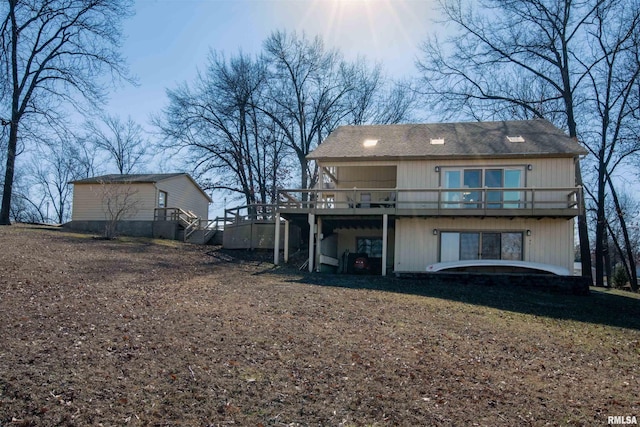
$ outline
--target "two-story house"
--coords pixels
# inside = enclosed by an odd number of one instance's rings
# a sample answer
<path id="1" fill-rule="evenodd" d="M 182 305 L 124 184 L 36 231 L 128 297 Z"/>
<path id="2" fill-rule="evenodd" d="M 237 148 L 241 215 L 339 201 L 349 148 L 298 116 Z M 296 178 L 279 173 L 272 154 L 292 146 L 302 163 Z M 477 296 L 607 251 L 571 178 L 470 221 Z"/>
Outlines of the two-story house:
<path id="1" fill-rule="evenodd" d="M 307 157 L 317 163 L 320 175 L 317 187 L 309 190 L 281 190 L 276 229 L 281 219 L 309 224 L 309 270 L 320 270 L 325 264 L 343 271 L 369 270 L 384 275 L 391 269 L 395 272 L 423 272 L 443 266 L 481 266 L 483 262 L 497 268 L 515 265 L 527 270 L 572 274 L 574 257 L 574 220 L 582 208 L 582 191 L 575 183 L 575 164 L 586 151 L 573 139 L 546 120 L 354 126 L 339 127 Z M 280 247 L 276 247 L 274 260 L 278 260 Z"/>

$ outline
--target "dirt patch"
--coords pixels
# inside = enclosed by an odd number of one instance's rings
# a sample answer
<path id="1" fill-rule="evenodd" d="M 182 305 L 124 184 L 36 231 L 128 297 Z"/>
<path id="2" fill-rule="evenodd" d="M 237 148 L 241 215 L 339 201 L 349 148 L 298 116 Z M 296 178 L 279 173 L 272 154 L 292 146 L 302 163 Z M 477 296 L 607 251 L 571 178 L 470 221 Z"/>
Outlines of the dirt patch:
<path id="1" fill-rule="evenodd" d="M 101 425 L 166 426 L 269 425 L 607 425 L 607 415 L 640 416 L 639 386 L 640 332 L 640 320 L 639 300 L 633 296 L 595 292 L 589 297 L 561 296 L 493 287 L 433 286 L 417 281 L 365 277 L 303 274 L 295 268 L 273 268 L 265 254 L 260 257 L 202 246 L 142 240 L 106 241 L 44 229 L 15 226 L 0 228 L 0 339 L 0 426 Z"/>

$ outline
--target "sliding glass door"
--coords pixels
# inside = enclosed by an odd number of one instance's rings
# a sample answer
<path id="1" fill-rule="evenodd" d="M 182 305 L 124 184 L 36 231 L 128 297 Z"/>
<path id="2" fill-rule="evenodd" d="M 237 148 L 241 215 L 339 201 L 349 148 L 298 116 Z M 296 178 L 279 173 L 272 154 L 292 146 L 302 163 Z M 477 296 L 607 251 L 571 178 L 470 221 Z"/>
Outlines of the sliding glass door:
<path id="1" fill-rule="evenodd" d="M 504 169 L 504 188 L 519 188 L 523 187 L 523 181 L 522 177 L 523 173 L 523 169 Z M 524 196 L 522 191 L 507 191 L 505 190 L 503 194 L 504 202 L 502 207 L 509 209 L 517 209 L 515 208 L 526 207 L 522 204 L 518 202 L 524 202 Z"/>
<path id="2" fill-rule="evenodd" d="M 485 207 L 489 209 L 498 209 L 503 208 L 514 209 L 523 207 L 524 196 L 522 191 L 508 189 L 523 188 L 524 167 L 514 167 L 512 168 L 462 169 L 457 168 L 445 169 L 443 173 L 443 186 L 446 190 L 443 194 L 443 208 L 468 208 L 475 209 Z M 486 194 L 486 207 L 483 203 L 483 191 L 478 191 L 484 187 Z"/>
<path id="3" fill-rule="evenodd" d="M 523 260 L 523 232 L 442 232 L 440 235 L 440 262 L 463 260 L 490 259 L 517 260 Z"/>
<path id="4" fill-rule="evenodd" d="M 481 206 L 476 202 L 481 202 L 481 191 L 468 191 L 468 189 L 477 189 L 482 187 L 482 169 L 465 169 L 463 170 L 446 170 L 444 173 L 444 189 L 459 189 L 463 191 L 445 191 L 443 199 L 445 208 L 477 208 Z"/>

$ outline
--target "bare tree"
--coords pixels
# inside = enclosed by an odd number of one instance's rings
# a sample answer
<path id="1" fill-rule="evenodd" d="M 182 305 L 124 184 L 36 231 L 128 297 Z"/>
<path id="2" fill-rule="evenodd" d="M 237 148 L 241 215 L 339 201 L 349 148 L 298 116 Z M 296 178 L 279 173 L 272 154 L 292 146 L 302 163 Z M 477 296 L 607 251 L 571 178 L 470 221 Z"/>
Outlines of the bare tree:
<path id="1" fill-rule="evenodd" d="M 185 84 L 168 92 L 170 102 L 163 118 L 154 120 L 165 137 L 165 148 L 177 148 L 188 152 L 196 174 L 202 173 L 206 188 L 226 190 L 242 195 L 247 204 L 273 202 L 277 196 L 277 188 L 293 177 L 300 177 L 303 187 L 312 186 L 317 178 L 314 164 L 307 164 L 306 155 L 340 124 L 391 123 L 409 120 L 415 106 L 415 96 L 408 84 L 391 82 L 383 78 L 380 66 L 370 67 L 363 58 L 351 64 L 344 61 L 337 51 L 326 51 L 320 38 L 310 39 L 276 31 L 264 42 L 264 55 L 252 58 L 240 53 L 227 59 L 222 53 L 212 52 L 206 70 L 200 73 L 194 85 Z"/>
<path id="2" fill-rule="evenodd" d="M 597 218 L 595 234 L 596 254 L 595 264 L 597 285 L 603 285 L 602 275 L 610 270 L 610 266 L 606 262 L 607 240 L 606 236 L 608 217 L 606 213 L 606 194 L 609 193 L 618 213 L 617 217 L 626 250 L 626 268 L 634 291 L 638 288 L 634 256 L 626 224 L 626 218 L 622 212 L 614 182 L 611 178 L 620 167 L 635 167 L 640 149 L 640 123 L 634 115 L 638 108 L 635 97 L 640 88 L 640 3 L 622 1 L 612 5 L 608 4 L 596 9 L 593 25 L 589 33 L 593 41 L 590 45 L 592 57 L 597 58 L 597 62 L 586 62 L 579 58 L 586 72 L 585 85 L 589 84 L 589 95 L 584 104 L 590 108 L 580 108 L 586 119 L 583 125 L 585 132 L 584 144 L 593 156 L 597 175 L 595 182 L 596 218 Z"/>
<path id="3" fill-rule="evenodd" d="M 76 137 L 74 142 L 68 145 L 67 149 L 73 165 L 76 176 L 77 175 L 76 179 L 84 179 L 103 174 L 105 171 L 100 162 L 97 148 L 83 137 Z"/>
<path id="4" fill-rule="evenodd" d="M 115 163 L 116 168 L 120 174 L 128 174 L 139 170 L 144 161 L 147 154 L 148 141 L 145 138 L 143 128 L 129 116 L 125 122 L 116 116 L 105 114 L 100 117 L 99 122 L 93 121 L 89 121 L 84 124 L 87 132 L 86 140 L 91 142 L 99 151 L 106 153 L 109 158 Z"/>
<path id="5" fill-rule="evenodd" d="M 23 168 L 15 175 L 14 186 L 14 197 L 10 212 L 10 216 L 14 221 L 24 223 L 42 223 L 46 222 L 46 198 L 42 193 L 34 192 L 32 190 L 33 183 L 29 176 Z"/>
<path id="6" fill-rule="evenodd" d="M 637 0 L 480 0 L 476 1 L 456 0 L 441 0 L 441 5 L 446 19 L 455 25 L 459 32 L 442 43 L 435 37 L 422 45 L 423 58 L 417 64 L 423 75 L 423 91 L 434 104 L 442 105 L 449 115 L 464 115 L 480 119 L 509 116 L 543 117 L 566 129 L 571 137 L 578 139 L 578 118 L 584 115 L 582 109 L 590 95 L 585 86 L 589 70 L 603 59 L 601 55 L 593 56 L 588 48 L 594 43 L 593 32 L 597 27 L 598 15 L 625 5 L 632 10 L 638 10 Z M 591 278 L 591 264 L 589 240 L 586 217 L 583 213 L 577 218 L 584 275 Z M 581 166 L 576 163 L 576 185 L 582 185 Z"/>
<path id="7" fill-rule="evenodd" d="M 47 206 L 51 206 L 55 221 L 60 224 L 66 222 L 70 217 L 70 209 L 72 193 L 71 181 L 88 177 L 86 171 L 82 152 L 83 146 L 70 134 L 60 136 L 48 144 L 42 144 L 34 154 L 32 158 L 32 166 L 29 172 L 33 183 L 30 194 L 44 199 Z M 51 220 L 47 207 L 47 221 Z"/>
<path id="8" fill-rule="evenodd" d="M 351 88 L 344 98 L 345 111 L 346 115 L 338 118 L 341 124 L 359 125 L 368 124 L 392 124 L 412 121 L 414 111 L 416 107 L 416 92 L 409 81 L 390 81 L 382 74 L 382 67 L 378 64 L 371 68 L 364 58 L 360 58 L 354 63 L 348 65 L 348 70 L 344 75 L 344 85 Z M 333 130 L 334 126 L 329 129 Z"/>
<path id="9" fill-rule="evenodd" d="M 118 52 L 121 39 L 120 21 L 131 12 L 131 0 L 7 0 L 0 4 L 0 94 L 2 100 L 0 115 L 3 125 L 9 127 L 2 204 L 0 212 L 0 225 L 10 225 L 10 211 L 16 159 L 20 134 L 26 123 L 39 114 L 44 121 L 56 121 L 62 104 L 67 103 L 79 108 L 83 100 L 95 105 L 102 100 L 109 81 L 102 77 L 107 71 L 112 77 L 126 75 L 123 59 Z"/>
<path id="10" fill-rule="evenodd" d="M 294 152 L 300 167 L 300 179 L 302 188 L 309 188 L 312 174 L 306 157 L 310 152 L 332 129 L 327 129 L 329 124 L 338 124 L 346 115 L 343 100 L 352 87 L 345 85 L 344 73 L 348 71 L 345 63 L 336 50 L 326 50 L 319 36 L 310 41 L 305 35 L 300 35 L 278 31 L 271 34 L 264 43 L 264 52 L 269 61 L 269 93 L 260 107 L 280 129 L 284 135 L 287 146 Z"/>
<path id="11" fill-rule="evenodd" d="M 140 201 L 136 196 L 139 191 L 127 182 L 114 183 L 106 182 L 99 182 L 98 190 L 102 203 L 102 208 L 106 219 L 104 231 L 104 237 L 108 239 L 116 238 L 119 221 L 135 216 L 139 209 Z"/>
<path id="12" fill-rule="evenodd" d="M 207 188 L 228 191 L 242 195 L 248 205 L 267 202 L 275 197 L 269 189 L 270 181 L 282 179 L 286 174 L 278 175 L 278 168 L 283 164 L 284 150 L 279 131 L 258 107 L 266 87 L 266 63 L 259 57 L 254 59 L 240 53 L 228 59 L 220 53 L 212 52 L 205 71 L 199 75 L 193 89 L 186 84 L 168 92 L 170 102 L 164 113 L 164 118 L 155 120 L 165 137 L 169 148 L 177 147 L 186 150 L 195 166 L 196 173 L 201 173 L 210 179 L 204 181 Z"/>
<path id="13" fill-rule="evenodd" d="M 611 179 L 608 179 L 613 202 L 607 210 L 607 231 L 611 236 L 617 252 L 618 257 L 624 268 L 631 287 L 634 291 L 638 291 L 638 282 L 636 265 L 638 242 L 638 234 L 637 227 L 629 226 L 638 215 L 638 202 L 632 198 L 629 194 L 623 192 L 620 198 L 611 183 Z M 605 264 L 605 271 L 611 271 L 611 266 Z M 607 241 L 607 234 L 605 231 L 603 240 Z M 608 279 L 612 276 L 607 272 Z"/>

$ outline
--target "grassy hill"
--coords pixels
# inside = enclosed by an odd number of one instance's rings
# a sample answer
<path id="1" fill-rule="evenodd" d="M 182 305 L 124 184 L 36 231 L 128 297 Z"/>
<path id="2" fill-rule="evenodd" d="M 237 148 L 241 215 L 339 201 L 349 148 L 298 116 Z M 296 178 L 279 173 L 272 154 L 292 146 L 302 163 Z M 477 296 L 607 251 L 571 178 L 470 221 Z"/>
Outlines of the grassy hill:
<path id="1" fill-rule="evenodd" d="M 529 290 L 468 285 L 444 286 L 417 280 L 339 275 L 311 275 L 217 248 L 141 239 L 106 241 L 39 227 L 0 227 L 0 339 L 0 426 L 100 425 L 211 426 L 231 424 L 257 426 L 334 425 L 356 426 L 417 425 L 606 425 L 610 415 L 640 416 L 640 301 L 637 294 L 593 289 L 590 296 L 556 295 Z"/>

